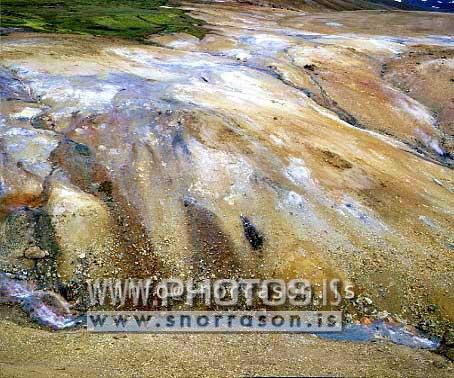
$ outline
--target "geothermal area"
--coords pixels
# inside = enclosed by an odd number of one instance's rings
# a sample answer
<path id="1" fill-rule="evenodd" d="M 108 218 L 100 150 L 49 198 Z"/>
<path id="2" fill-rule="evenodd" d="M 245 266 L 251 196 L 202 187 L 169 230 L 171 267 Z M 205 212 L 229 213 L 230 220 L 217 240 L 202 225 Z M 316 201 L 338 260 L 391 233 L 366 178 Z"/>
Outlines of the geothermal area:
<path id="1" fill-rule="evenodd" d="M 454 13 L 414 11 L 397 1 L 278 1 L 161 3 L 155 9 L 191 22 L 190 28 L 153 30 L 139 39 L 104 33 L 115 28 L 110 20 L 99 33 L 49 29 L 29 21 L 20 26 L 2 25 L 0 87 L 0 377 L 251 377 L 256 376 L 453 377 L 454 369 Z M 344 332 L 329 334 L 91 334 L 85 327 L 87 304 L 87 279 L 106 278 L 201 279 L 227 278 L 307 279 L 316 284 L 333 277 L 354 285 L 355 297 L 340 304 L 344 314 Z M 328 309 L 315 301 L 310 310 Z M 449 11 L 449 1 L 438 2 Z"/>

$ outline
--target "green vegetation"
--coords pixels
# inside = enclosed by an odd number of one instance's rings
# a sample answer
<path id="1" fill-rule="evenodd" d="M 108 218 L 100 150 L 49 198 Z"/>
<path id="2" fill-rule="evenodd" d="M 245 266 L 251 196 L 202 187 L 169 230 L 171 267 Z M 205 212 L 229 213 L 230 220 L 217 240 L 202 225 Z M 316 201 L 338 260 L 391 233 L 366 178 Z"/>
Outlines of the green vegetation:
<path id="1" fill-rule="evenodd" d="M 206 33 L 201 27 L 201 21 L 193 19 L 180 9 L 159 7 L 166 4 L 168 0 L 1 0 L 1 27 L 17 27 L 31 29 L 35 31 L 44 32 L 87 34 L 124 37 L 139 40 L 143 40 L 148 34 L 161 33 L 186 32 L 200 38 Z"/>

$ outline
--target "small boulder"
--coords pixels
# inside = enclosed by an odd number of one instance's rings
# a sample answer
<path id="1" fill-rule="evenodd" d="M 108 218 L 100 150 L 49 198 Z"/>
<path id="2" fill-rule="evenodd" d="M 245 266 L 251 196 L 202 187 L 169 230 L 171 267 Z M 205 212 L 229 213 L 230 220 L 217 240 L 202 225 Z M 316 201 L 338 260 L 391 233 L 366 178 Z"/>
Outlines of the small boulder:
<path id="1" fill-rule="evenodd" d="M 36 246 L 32 246 L 34 247 L 27 248 L 24 252 L 24 257 L 31 259 L 42 259 L 48 256 L 49 256 L 49 252 L 40 248 Z"/>

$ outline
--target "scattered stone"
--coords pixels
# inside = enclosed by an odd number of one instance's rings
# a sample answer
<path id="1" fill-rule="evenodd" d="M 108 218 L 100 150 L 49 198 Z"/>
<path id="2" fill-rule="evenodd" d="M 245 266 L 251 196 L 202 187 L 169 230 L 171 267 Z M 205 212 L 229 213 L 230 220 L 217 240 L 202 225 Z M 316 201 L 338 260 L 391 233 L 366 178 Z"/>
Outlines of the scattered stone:
<path id="1" fill-rule="evenodd" d="M 430 304 L 427 308 L 428 311 L 431 312 L 435 312 L 438 308 L 439 307 L 435 304 Z"/>
<path id="2" fill-rule="evenodd" d="M 24 257 L 31 259 L 41 259 L 47 257 L 49 254 L 49 252 L 40 248 L 36 246 L 34 246 L 29 248 L 24 251 Z"/>
<path id="3" fill-rule="evenodd" d="M 122 334 L 120 335 L 114 335 L 113 338 L 117 340 L 120 339 L 128 338 L 127 337 L 127 335 L 126 334 Z"/>
<path id="4" fill-rule="evenodd" d="M 0 223 L 0 268 L 4 271 L 31 271 L 34 265 L 32 261 L 23 258 L 24 256 L 24 251 L 35 242 L 34 237 L 34 230 L 35 224 L 33 220 L 33 213 L 29 210 L 18 210 L 9 214 L 4 221 Z"/>
<path id="5" fill-rule="evenodd" d="M 390 318 L 391 314 L 388 311 L 384 310 L 386 311 L 381 311 L 377 313 L 377 318 L 381 320 L 387 320 Z"/>
<path id="6" fill-rule="evenodd" d="M 420 217 L 419 215 L 419 220 L 423 223 L 432 228 L 437 228 L 437 226 L 431 218 L 426 216 L 421 215 Z"/>
<path id="7" fill-rule="evenodd" d="M 433 177 L 432 180 L 438 185 L 443 187 L 443 183 L 439 180 L 438 179 Z"/>

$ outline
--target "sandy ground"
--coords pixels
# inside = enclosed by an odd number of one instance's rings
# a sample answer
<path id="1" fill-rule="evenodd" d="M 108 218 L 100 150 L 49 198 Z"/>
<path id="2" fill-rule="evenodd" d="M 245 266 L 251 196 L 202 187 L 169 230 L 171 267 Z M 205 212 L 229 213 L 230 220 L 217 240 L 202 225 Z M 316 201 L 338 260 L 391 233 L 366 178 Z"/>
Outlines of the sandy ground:
<path id="1" fill-rule="evenodd" d="M 370 344 L 326 341 L 312 335 L 257 334 L 249 335 L 202 335 L 92 334 L 84 331 L 74 332 L 51 332 L 17 324 L 10 319 L 4 318 L 0 321 L 0 376 L 5 377 L 199 377 L 300 376 L 369 377 L 451 377 L 453 372 L 453 364 L 437 354 L 426 351 L 380 342 Z"/>

